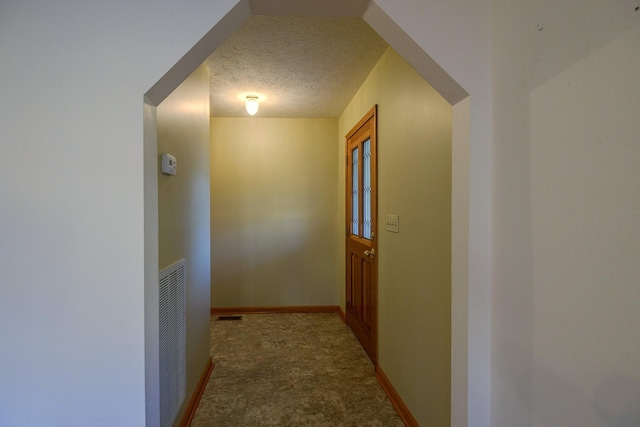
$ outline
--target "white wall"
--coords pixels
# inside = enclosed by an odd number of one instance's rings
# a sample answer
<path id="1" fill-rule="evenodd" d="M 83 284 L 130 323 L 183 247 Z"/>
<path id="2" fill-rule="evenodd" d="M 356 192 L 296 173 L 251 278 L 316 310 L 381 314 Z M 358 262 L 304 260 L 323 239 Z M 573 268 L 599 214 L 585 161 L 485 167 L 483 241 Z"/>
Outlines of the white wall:
<path id="1" fill-rule="evenodd" d="M 336 134 L 337 119 L 264 119 L 255 118 L 211 118 L 211 249 L 211 307 L 337 305 L 338 296 L 334 285 L 337 281 L 336 253 L 340 244 L 336 237 L 334 220 L 338 202 Z"/>
<path id="2" fill-rule="evenodd" d="M 621 142 L 637 132 L 625 114 L 638 109 L 630 97 L 636 87 L 638 14 L 632 1 L 377 0 L 375 3 L 470 94 L 468 105 L 454 105 L 453 133 L 465 134 L 456 118 L 459 108 L 468 109 L 469 178 L 456 179 L 456 157 L 454 157 L 454 204 L 457 181 L 469 186 L 468 294 L 454 280 L 454 306 L 469 307 L 454 318 L 453 336 L 467 343 L 468 420 L 475 427 L 489 425 L 489 384 L 492 384 L 493 425 L 545 423 L 542 415 L 551 410 L 543 397 L 556 388 L 549 379 L 563 379 L 565 395 L 557 415 L 579 421 L 577 407 L 595 416 L 589 420 L 621 426 L 625 409 L 610 409 L 608 396 L 639 396 L 635 387 L 638 339 L 629 325 L 638 320 L 628 313 L 636 296 L 628 281 L 635 271 L 627 256 L 634 252 L 635 222 L 611 207 L 618 203 L 627 208 L 635 193 L 629 184 L 636 176 L 622 160 L 633 159 L 633 150 Z M 145 271 L 153 275 L 153 235 L 145 240 L 145 222 L 153 222 L 154 210 L 144 210 L 142 97 L 236 2 L 234 0 L 190 2 L 4 1 L 0 6 L 0 127 L 3 158 L 9 159 L 0 170 L 1 350 L 0 424 L 37 425 L 141 425 L 145 420 Z M 595 135 L 609 127 L 597 124 L 618 123 L 606 138 L 615 142 L 609 155 L 595 150 L 583 153 L 594 168 L 566 167 L 572 175 L 557 221 L 539 209 L 559 200 L 540 167 L 551 167 L 550 176 L 557 176 L 571 159 L 561 153 L 551 166 L 540 162 L 552 147 L 532 147 L 547 136 L 546 125 L 560 128 L 557 135 L 568 135 L 565 129 L 585 128 Z M 594 198 L 585 206 L 592 209 L 578 220 L 578 225 L 594 225 L 595 219 L 620 218 L 626 232 L 617 247 L 621 257 L 611 260 L 602 250 L 622 233 L 614 228 L 594 229 L 574 261 L 562 248 L 579 236 L 568 226 L 571 212 L 585 213 L 574 197 L 587 190 L 596 174 L 607 188 L 619 186 L 628 195 L 608 194 L 600 205 Z M 565 340 L 582 334 L 592 315 L 612 336 L 596 333 L 586 349 L 599 352 L 578 354 Z M 584 114 L 578 119 L 563 111 L 560 124 L 543 110 L 558 97 L 549 91 L 564 82 L 569 106 Z M 604 304 L 591 284 L 579 286 L 577 280 L 614 271 Z M 591 115 L 608 97 L 604 84 L 622 84 L 624 95 L 600 114 Z M 567 82 L 583 87 L 586 82 L 596 84 L 593 101 L 579 104 Z M 551 329 L 546 321 L 559 313 L 577 313 L 561 330 Z M 541 273 L 562 277 L 562 286 L 550 289 Z M 564 364 L 574 358 L 579 368 L 589 367 L 585 378 Z M 180 79 L 169 85 L 169 92 L 202 60 L 188 63 Z M 541 253 L 560 253 L 558 266 Z M 490 300 L 491 264 L 494 261 L 493 298 Z M 578 133 L 570 133 L 567 144 L 578 144 Z M 113 155 L 119 156 L 117 173 L 112 173 Z M 532 233 L 552 227 L 554 235 Z M 573 307 L 576 295 L 585 306 Z M 557 353 L 548 349 L 561 340 Z"/>
<path id="3" fill-rule="evenodd" d="M 22 426 L 47 425 L 141 426 L 145 424 L 145 344 L 143 166 L 143 94 L 227 12 L 233 1 L 194 1 L 187 7 L 175 0 L 158 5 L 142 2 L 65 1 L 53 3 L 42 1 L 3 1 L 0 5 L 0 119 L 2 156 L 8 160 L 0 170 L 0 261 L 4 275 L 0 281 L 0 425 Z"/>
<path id="4" fill-rule="evenodd" d="M 158 205 L 159 267 L 161 271 L 184 258 L 186 283 L 186 363 L 187 387 L 186 398 L 176 420 L 180 420 L 182 413 L 188 404 L 210 355 L 209 337 L 210 321 L 209 306 L 210 282 L 209 147 L 209 73 L 203 64 L 157 107 L 157 154 L 170 153 L 176 157 L 178 164 L 178 172 L 174 177 L 160 173 L 161 166 L 158 162 Z"/>
<path id="5" fill-rule="evenodd" d="M 560 4 L 550 1 L 517 4 L 494 0 L 495 17 L 493 23 L 494 155 L 494 264 L 492 364 L 492 424 L 496 426 L 627 426 L 640 424 L 640 309 L 639 265 L 636 258 L 640 250 L 640 119 L 640 84 L 640 31 L 636 3 L 608 1 L 588 3 L 571 1 Z"/>

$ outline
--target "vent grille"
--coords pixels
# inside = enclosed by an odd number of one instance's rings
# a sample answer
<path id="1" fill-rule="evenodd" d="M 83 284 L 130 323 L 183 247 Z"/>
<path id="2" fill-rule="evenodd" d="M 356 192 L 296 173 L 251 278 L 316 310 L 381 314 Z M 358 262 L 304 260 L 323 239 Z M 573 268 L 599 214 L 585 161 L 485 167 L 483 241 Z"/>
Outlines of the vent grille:
<path id="1" fill-rule="evenodd" d="M 185 398 L 186 390 L 186 313 L 185 290 L 186 286 L 185 263 L 184 259 L 159 273 L 159 308 L 160 358 L 159 362 L 160 372 L 160 427 L 171 427 Z"/>
<path id="2" fill-rule="evenodd" d="M 240 315 L 220 315 L 222 316 L 218 316 L 216 320 L 219 321 L 238 321 L 242 320 L 242 316 Z"/>

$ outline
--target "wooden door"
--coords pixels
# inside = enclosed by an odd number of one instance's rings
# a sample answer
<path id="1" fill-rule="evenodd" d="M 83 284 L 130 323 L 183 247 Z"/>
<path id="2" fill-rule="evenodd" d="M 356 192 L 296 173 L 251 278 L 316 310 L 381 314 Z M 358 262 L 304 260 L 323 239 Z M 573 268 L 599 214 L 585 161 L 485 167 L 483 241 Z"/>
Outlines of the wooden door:
<path id="1" fill-rule="evenodd" d="M 374 106 L 346 136 L 346 161 L 347 165 L 346 182 L 346 319 L 348 324 L 375 366 L 377 366 L 377 159 L 376 154 L 377 106 Z"/>

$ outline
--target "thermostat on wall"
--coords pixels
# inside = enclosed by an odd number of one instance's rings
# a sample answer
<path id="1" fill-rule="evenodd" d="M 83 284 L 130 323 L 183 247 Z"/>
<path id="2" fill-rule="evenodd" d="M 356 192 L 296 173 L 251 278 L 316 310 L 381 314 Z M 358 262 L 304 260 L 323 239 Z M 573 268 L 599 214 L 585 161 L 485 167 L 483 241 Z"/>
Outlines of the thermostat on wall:
<path id="1" fill-rule="evenodd" d="M 169 175 L 176 175 L 177 169 L 177 162 L 175 157 L 167 153 L 163 153 L 165 154 L 162 154 L 162 173 Z"/>

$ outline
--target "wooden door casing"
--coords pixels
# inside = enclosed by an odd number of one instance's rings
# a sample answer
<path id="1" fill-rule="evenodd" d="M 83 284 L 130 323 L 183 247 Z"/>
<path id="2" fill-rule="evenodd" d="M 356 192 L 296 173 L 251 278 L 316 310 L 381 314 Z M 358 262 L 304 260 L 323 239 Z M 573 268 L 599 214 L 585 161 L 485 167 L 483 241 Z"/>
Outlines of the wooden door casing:
<path id="1" fill-rule="evenodd" d="M 346 188 L 346 318 L 348 324 L 375 366 L 377 366 L 377 137 L 377 106 L 374 106 L 346 136 L 346 155 L 347 159 Z M 370 150 L 369 166 L 370 178 L 370 211 L 371 221 L 369 238 L 365 238 L 367 225 L 360 221 L 355 225 L 353 220 L 353 154 L 356 147 L 359 158 L 363 158 L 363 145 L 368 139 Z M 364 209 L 363 167 L 357 167 L 358 181 L 357 211 L 360 219 Z"/>

